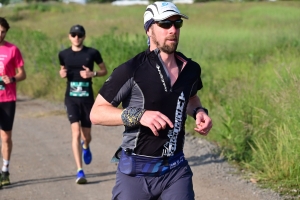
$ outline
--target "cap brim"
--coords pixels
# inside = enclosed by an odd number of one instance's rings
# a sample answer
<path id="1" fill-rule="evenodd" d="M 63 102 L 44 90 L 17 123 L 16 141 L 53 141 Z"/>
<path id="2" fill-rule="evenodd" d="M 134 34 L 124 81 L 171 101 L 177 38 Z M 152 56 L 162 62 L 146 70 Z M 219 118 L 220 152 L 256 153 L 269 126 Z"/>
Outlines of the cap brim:
<path id="1" fill-rule="evenodd" d="M 80 31 L 71 31 L 70 34 L 75 33 L 77 33 L 85 35 L 85 33 Z"/>
<path id="2" fill-rule="evenodd" d="M 159 21 L 164 20 L 172 16 L 176 16 L 177 15 L 182 17 L 183 18 L 187 19 L 189 18 L 185 15 L 180 13 L 177 13 L 173 11 L 168 11 L 170 12 L 165 12 L 158 17 L 153 17 L 154 22 L 155 21 Z"/>

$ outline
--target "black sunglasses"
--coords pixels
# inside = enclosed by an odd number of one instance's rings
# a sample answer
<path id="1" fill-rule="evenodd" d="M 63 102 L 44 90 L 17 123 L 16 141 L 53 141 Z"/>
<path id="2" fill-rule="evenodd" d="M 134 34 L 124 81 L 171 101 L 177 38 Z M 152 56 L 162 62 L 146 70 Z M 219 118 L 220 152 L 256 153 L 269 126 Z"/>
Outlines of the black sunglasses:
<path id="1" fill-rule="evenodd" d="M 78 38 L 83 38 L 84 36 L 84 34 L 76 33 L 71 33 L 71 35 L 74 39 L 77 35 Z"/>
<path id="2" fill-rule="evenodd" d="M 181 19 L 179 19 L 175 21 L 166 20 L 158 21 L 155 23 L 160 27 L 165 29 L 169 29 L 170 28 L 174 25 L 175 28 L 177 29 L 181 28 L 183 24 L 183 20 Z"/>

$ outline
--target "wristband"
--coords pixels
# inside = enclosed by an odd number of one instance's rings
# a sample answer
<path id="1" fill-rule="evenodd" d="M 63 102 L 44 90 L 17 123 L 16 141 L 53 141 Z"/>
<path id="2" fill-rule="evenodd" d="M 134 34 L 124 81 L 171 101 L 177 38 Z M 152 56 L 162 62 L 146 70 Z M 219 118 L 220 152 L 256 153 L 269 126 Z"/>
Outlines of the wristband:
<path id="1" fill-rule="evenodd" d="M 12 82 L 16 82 L 16 78 L 15 77 L 11 77 Z"/>
<path id="2" fill-rule="evenodd" d="M 140 120 L 142 116 L 146 110 L 142 108 L 128 107 L 122 111 L 121 117 L 123 122 L 125 126 L 132 127 L 134 127 L 140 125 Z"/>
<path id="3" fill-rule="evenodd" d="M 193 116 L 196 121 L 196 115 L 198 110 L 201 109 L 208 115 L 208 110 L 205 108 L 201 106 L 197 107 L 193 110 Z"/>
<path id="4" fill-rule="evenodd" d="M 94 71 L 93 73 L 93 77 L 96 77 L 97 75 L 97 71 Z"/>

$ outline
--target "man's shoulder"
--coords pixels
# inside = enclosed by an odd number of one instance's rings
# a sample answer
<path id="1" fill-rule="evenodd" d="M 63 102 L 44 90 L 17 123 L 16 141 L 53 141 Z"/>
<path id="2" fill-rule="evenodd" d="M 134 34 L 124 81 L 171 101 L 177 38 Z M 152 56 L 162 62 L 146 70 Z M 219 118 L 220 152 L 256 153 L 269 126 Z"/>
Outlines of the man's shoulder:
<path id="1" fill-rule="evenodd" d="M 88 52 L 95 53 L 100 51 L 95 48 L 91 47 L 83 46 L 83 50 Z"/>
<path id="2" fill-rule="evenodd" d="M 70 53 L 68 52 L 72 52 L 71 47 L 67 47 L 69 48 L 64 49 L 59 52 L 60 55 L 64 55 Z"/>
<path id="3" fill-rule="evenodd" d="M 175 54 L 177 57 L 182 58 L 182 59 L 188 61 L 192 59 L 190 58 L 189 58 L 182 53 L 183 52 L 176 51 Z"/>
<path id="4" fill-rule="evenodd" d="M 145 62 L 147 56 L 147 52 L 146 51 L 142 51 L 144 52 L 141 52 L 137 54 L 129 60 L 128 61 L 123 64 L 125 64 L 135 67 L 136 67 Z"/>
<path id="5" fill-rule="evenodd" d="M 200 67 L 199 63 L 195 62 L 197 61 L 192 60 L 192 58 L 190 58 L 186 57 L 183 53 L 176 51 L 175 56 L 176 54 L 177 58 L 181 58 L 182 60 L 187 61 L 189 65 L 194 65 L 192 66 Z"/>
<path id="6" fill-rule="evenodd" d="M 5 47 L 8 48 L 15 50 L 16 49 L 20 49 L 17 47 L 18 46 L 10 42 L 5 41 L 4 44 Z"/>
<path id="7" fill-rule="evenodd" d="M 130 75 L 132 75 L 136 70 L 139 66 L 145 62 L 145 56 L 146 56 L 145 52 L 141 52 L 139 53 L 130 59 L 123 63 L 118 66 L 115 70 L 119 73 Z"/>

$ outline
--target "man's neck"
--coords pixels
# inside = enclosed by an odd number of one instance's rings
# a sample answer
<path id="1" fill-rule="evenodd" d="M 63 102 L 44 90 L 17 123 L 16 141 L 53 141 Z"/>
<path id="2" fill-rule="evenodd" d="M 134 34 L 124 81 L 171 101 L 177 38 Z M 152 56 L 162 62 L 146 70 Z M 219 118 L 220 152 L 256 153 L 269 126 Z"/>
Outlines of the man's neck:
<path id="1" fill-rule="evenodd" d="M 0 42 L 0 46 L 5 46 L 3 45 L 7 42 L 4 40 Z"/>
<path id="2" fill-rule="evenodd" d="M 170 54 L 165 53 L 161 51 L 160 50 L 160 54 L 159 52 L 161 58 L 164 63 L 165 66 L 169 68 L 176 67 L 174 66 L 178 67 L 177 66 L 175 58 L 175 54 L 174 53 Z"/>
<path id="3" fill-rule="evenodd" d="M 76 46 L 72 45 L 71 47 L 73 51 L 81 51 L 83 47 L 83 45 L 79 46 Z"/>

